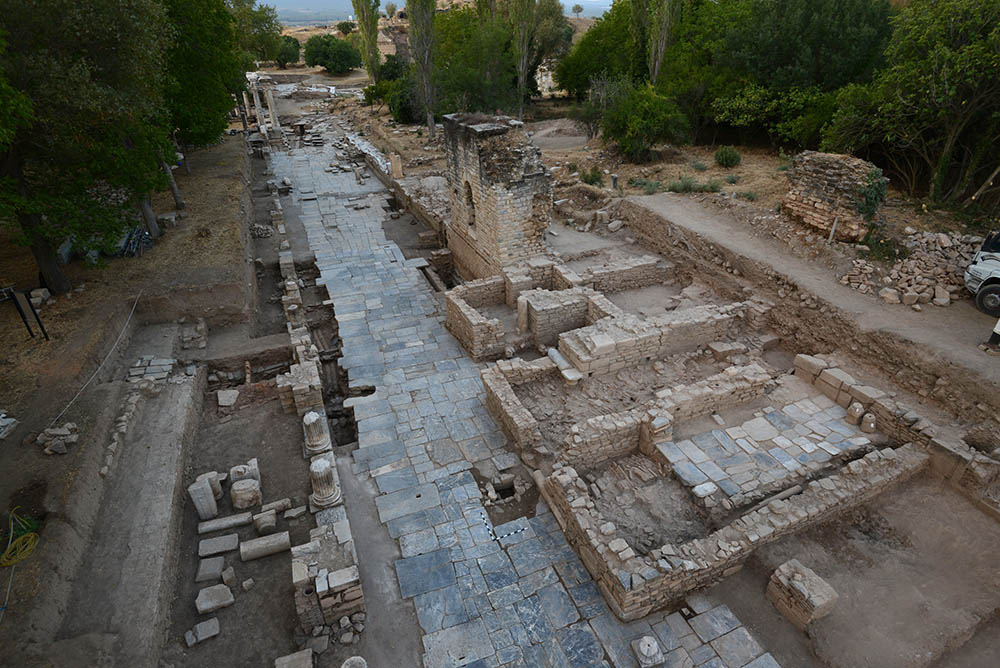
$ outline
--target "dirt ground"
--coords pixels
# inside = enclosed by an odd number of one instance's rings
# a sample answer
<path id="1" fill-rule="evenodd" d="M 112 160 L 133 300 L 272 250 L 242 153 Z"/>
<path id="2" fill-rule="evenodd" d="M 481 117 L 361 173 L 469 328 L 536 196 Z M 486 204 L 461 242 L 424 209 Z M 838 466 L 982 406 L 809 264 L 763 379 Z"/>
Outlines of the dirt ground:
<path id="1" fill-rule="evenodd" d="M 225 553 L 226 566 L 235 567 L 237 583 L 253 578 L 253 588 L 246 592 L 240 584 L 232 587 L 236 604 L 216 612 L 221 628 L 220 636 L 189 649 L 183 642 L 184 632 L 206 617 L 196 612 L 194 601 L 200 588 L 214 583 L 196 583 L 198 543 L 202 539 L 236 532 L 242 541 L 258 536 L 252 525 L 205 535 L 197 534 L 198 517 L 192 505 L 187 503 L 181 528 L 175 596 L 171 610 L 170 628 L 163 659 L 176 666 L 233 665 L 263 665 L 262 657 L 278 656 L 298 650 L 292 638 L 298 622 L 294 607 L 289 552 L 245 563 L 240 561 L 238 552 Z M 252 394 L 242 385 L 240 399 L 232 412 L 220 413 L 214 392 L 207 393 L 201 423 L 185 471 L 185 486 L 201 473 L 212 470 L 222 472 L 253 457 L 258 458 L 264 504 L 289 497 L 294 508 L 307 503 L 305 492 L 309 488 L 307 462 L 300 457 L 301 427 L 296 415 L 282 413 L 273 382 L 255 385 Z M 307 543 L 312 518 L 309 514 L 294 520 L 283 520 L 279 512 L 277 531 L 289 531 L 292 544 Z M 226 493 L 218 503 L 220 517 L 236 513 Z"/>
<path id="2" fill-rule="evenodd" d="M 0 354 L 0 405 L 16 416 L 46 414 L 57 397 L 70 396 L 78 388 L 72 384 L 86 363 L 94 357 L 93 352 L 109 335 L 106 325 L 117 314 L 127 314 L 140 291 L 147 297 L 190 285 L 196 286 L 239 280 L 242 264 L 242 251 L 238 228 L 242 138 L 228 135 L 217 146 L 190 152 L 191 176 L 181 167 L 173 172 L 187 204 L 187 216 L 174 228 L 166 228 L 160 240 L 139 258 L 103 258 L 101 266 L 90 268 L 77 258 L 64 268 L 75 286 L 72 292 L 56 297 L 42 307 L 40 314 L 51 341 L 29 336 L 11 304 L 0 304 L 4 316 L 0 320 L 0 338 L 8 343 Z M 37 269 L 29 249 L 11 243 L 10 230 L 0 230 L 0 276 L 22 290 L 38 287 Z M 153 208 L 158 214 L 174 210 L 172 195 L 167 192 L 153 196 Z M 31 395 L 45 387 L 46 402 L 35 404 Z"/>
<path id="3" fill-rule="evenodd" d="M 925 476 L 913 480 L 839 520 L 782 540 L 759 551 L 741 571 L 708 592 L 725 602 L 751 627 L 782 665 L 802 667 L 817 666 L 853 668 L 993 665 L 1000 652 L 1000 637 L 996 633 L 996 612 L 1000 607 L 1000 577 L 991 557 L 1000 549 L 1000 526 L 951 489 Z M 826 580 L 840 596 L 830 615 L 811 624 L 807 636 L 798 632 L 762 598 L 768 578 L 777 566 L 793 556 Z M 975 634 L 967 647 L 948 654 Z"/>

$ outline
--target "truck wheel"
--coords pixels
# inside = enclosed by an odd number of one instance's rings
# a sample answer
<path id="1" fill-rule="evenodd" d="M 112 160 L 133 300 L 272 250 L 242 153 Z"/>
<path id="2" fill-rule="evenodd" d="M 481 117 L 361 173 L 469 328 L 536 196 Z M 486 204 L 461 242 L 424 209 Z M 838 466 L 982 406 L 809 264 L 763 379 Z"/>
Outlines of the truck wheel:
<path id="1" fill-rule="evenodd" d="M 976 304 L 979 309 L 990 316 L 996 317 L 1000 317 L 1000 284 L 991 284 L 980 289 L 976 296 Z"/>

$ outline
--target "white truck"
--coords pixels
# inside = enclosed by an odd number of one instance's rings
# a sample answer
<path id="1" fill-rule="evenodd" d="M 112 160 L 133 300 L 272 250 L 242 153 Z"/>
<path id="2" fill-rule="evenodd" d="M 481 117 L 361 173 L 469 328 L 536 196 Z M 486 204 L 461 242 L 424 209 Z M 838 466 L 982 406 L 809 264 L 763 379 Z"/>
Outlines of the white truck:
<path id="1" fill-rule="evenodd" d="M 964 281 L 966 286 L 975 297 L 977 307 L 985 313 L 995 317 L 1000 317 L 1000 231 L 994 231 L 988 235 L 973 260 L 964 273 Z"/>

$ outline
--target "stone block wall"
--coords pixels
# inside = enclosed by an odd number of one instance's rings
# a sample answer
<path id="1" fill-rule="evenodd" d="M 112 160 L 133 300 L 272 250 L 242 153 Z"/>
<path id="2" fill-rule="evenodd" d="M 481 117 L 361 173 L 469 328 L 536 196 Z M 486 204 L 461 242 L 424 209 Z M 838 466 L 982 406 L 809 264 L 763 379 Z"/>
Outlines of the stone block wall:
<path id="1" fill-rule="evenodd" d="M 877 429 L 899 442 L 912 442 L 925 448 L 931 456 L 931 469 L 938 475 L 948 481 L 991 514 L 1000 518 L 1000 462 L 976 451 L 961 441 L 941 436 L 939 427 L 924 416 L 887 396 L 884 392 L 859 382 L 849 374 L 818 357 L 800 354 L 795 357 L 795 374 L 808 381 L 830 398 L 845 407 L 855 402 L 861 403 L 865 411 L 875 416 Z"/>
<path id="2" fill-rule="evenodd" d="M 542 162 L 539 149 L 531 144 L 520 122 L 505 117 L 453 114 L 444 118 L 445 147 L 451 208 L 448 236 L 449 248 L 453 254 L 457 271 L 464 276 L 476 278 L 499 274 L 504 267 L 545 253 L 543 234 L 552 206 L 552 177 Z"/>
<path id="3" fill-rule="evenodd" d="M 771 375 L 756 363 L 742 366 L 732 366 L 717 374 L 691 384 L 660 390 L 657 394 L 657 406 L 672 415 L 675 421 L 686 420 L 715 412 L 725 406 L 750 402 L 763 395 L 767 385 L 772 379 Z"/>
<path id="4" fill-rule="evenodd" d="M 642 256 L 620 259 L 601 267 L 594 267 L 585 272 L 581 278 L 594 289 L 601 292 L 610 293 L 626 290 L 642 288 L 667 282 L 673 277 L 673 266 L 657 257 L 651 256 Z"/>
<path id="5" fill-rule="evenodd" d="M 668 356 L 696 348 L 704 342 L 727 339 L 729 328 L 746 315 L 747 303 L 740 302 L 726 305 L 705 305 L 673 312 L 657 318 L 643 319 L 627 314 L 618 318 L 606 318 L 586 327 L 562 334 L 559 338 L 558 351 L 584 375 L 602 374 L 615 371 L 643 360 Z"/>
<path id="6" fill-rule="evenodd" d="M 835 239 L 845 241 L 860 241 L 867 233 L 867 223 L 858 211 L 858 202 L 871 174 L 876 168 L 874 164 L 848 155 L 804 151 L 793 158 L 791 168 L 788 173 L 791 187 L 782 202 L 782 211 L 806 225 L 822 232 L 827 235 L 836 223 Z"/>
<path id="7" fill-rule="evenodd" d="M 507 437 L 512 441 L 522 454 L 536 450 L 544 441 L 537 421 L 516 395 L 511 383 L 505 375 L 502 369 L 497 366 L 489 366 L 480 373 L 485 392 L 487 409 L 496 420 Z M 558 368 L 547 358 L 538 361 L 544 363 L 534 369 L 541 373 L 558 373 Z M 524 373 L 524 368 L 517 370 Z"/>
<path id="8" fill-rule="evenodd" d="M 541 483 L 541 489 L 568 539 L 597 583 L 610 607 L 620 619 L 630 621 L 677 604 L 690 591 L 710 584 L 736 571 L 757 547 L 829 519 L 873 498 L 887 489 L 921 471 L 928 464 L 929 456 L 911 443 L 898 448 L 875 451 L 849 464 L 838 473 L 809 483 L 802 492 L 782 501 L 773 501 L 765 507 L 746 514 L 708 536 L 679 545 L 665 545 L 645 555 L 637 555 L 634 550 L 599 513 L 585 483 L 573 467 L 559 466 Z"/>
<path id="9" fill-rule="evenodd" d="M 522 292 L 518 298 L 518 322 L 519 328 L 531 333 L 536 343 L 548 346 L 554 345 L 561 333 L 582 327 L 588 324 L 588 302 L 592 292 L 587 289 L 575 288 L 568 290 L 553 291 L 537 289 Z"/>
<path id="10" fill-rule="evenodd" d="M 476 309 L 504 302 L 504 277 L 497 276 L 466 283 L 455 288 L 446 294 L 446 327 L 454 335 L 476 361 L 492 359 L 503 355 L 505 348 L 503 327 L 499 320 L 486 318 Z"/>

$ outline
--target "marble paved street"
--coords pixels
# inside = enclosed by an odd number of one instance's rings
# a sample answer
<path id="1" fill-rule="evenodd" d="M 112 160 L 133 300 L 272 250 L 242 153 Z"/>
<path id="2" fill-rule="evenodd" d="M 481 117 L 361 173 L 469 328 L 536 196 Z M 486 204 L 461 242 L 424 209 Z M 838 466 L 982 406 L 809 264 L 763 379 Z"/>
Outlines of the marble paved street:
<path id="1" fill-rule="evenodd" d="M 743 667 L 766 668 L 778 665 L 725 606 L 714 606 L 699 595 L 687 600 L 693 616 L 657 613 L 634 623 L 622 623 L 611 613 L 543 501 L 533 517 L 494 528 L 496 536 L 523 530 L 495 541 L 484 521 L 485 511 L 471 469 L 476 468 L 487 477 L 517 462 L 485 407 L 478 365 L 469 359 L 444 327 L 444 307 L 421 273 L 381 231 L 388 193 L 373 177 L 360 186 L 351 172 L 325 171 L 337 159 L 332 145 L 273 153 L 272 165 L 277 179 L 289 177 L 294 188 L 285 205 L 287 216 L 301 216 L 324 284 L 333 300 L 349 385 L 369 395 L 352 399 L 360 445 L 354 454 L 354 473 L 373 476 L 380 495 L 375 501 L 379 518 L 401 549 L 394 568 L 402 596 L 413 601 L 422 630 L 425 668 L 536 666 L 636 668 L 628 642 L 646 634 L 657 638 L 667 656 L 666 666 Z M 359 554 L 360 566 L 380 556 Z"/>

